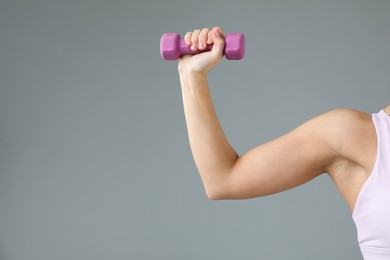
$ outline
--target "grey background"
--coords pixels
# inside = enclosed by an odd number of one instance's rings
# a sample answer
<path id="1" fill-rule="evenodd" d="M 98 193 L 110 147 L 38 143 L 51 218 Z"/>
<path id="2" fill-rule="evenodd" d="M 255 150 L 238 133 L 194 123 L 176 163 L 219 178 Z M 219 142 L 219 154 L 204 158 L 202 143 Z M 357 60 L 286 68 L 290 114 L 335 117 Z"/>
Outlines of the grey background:
<path id="1" fill-rule="evenodd" d="M 183 33 L 196 28 L 218 25 L 226 31 L 242 31 L 247 37 L 247 55 L 241 62 L 224 61 L 209 75 L 210 85 L 219 118 L 231 143 L 240 154 L 257 145 L 286 133 L 313 116 L 338 107 L 348 107 L 374 113 L 389 103 L 390 61 L 390 1 L 301 1 L 181 1 L 118 1 L 82 1 L 0 0 L 0 260 L 85 259 L 247 259 L 265 260 L 288 259 L 362 259 L 356 239 L 356 232 L 349 208 L 326 174 L 293 190 L 263 198 L 239 201 L 208 201 L 193 162 L 188 143 L 177 71 L 177 62 L 162 61 L 159 52 L 160 35 L 168 31 Z"/>

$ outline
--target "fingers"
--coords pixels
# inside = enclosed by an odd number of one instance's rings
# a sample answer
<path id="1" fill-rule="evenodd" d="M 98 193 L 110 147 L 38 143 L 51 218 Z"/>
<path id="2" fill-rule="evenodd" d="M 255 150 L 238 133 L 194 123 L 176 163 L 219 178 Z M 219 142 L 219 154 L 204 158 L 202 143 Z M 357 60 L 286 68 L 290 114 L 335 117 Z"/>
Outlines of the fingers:
<path id="1" fill-rule="evenodd" d="M 201 30 L 197 29 L 191 32 L 187 32 L 184 38 L 186 44 L 193 50 L 197 50 L 198 46 L 198 42 L 197 38 Z"/>
<path id="2" fill-rule="evenodd" d="M 209 45 L 213 44 L 218 37 L 223 39 L 223 33 L 220 27 L 215 27 L 210 30 L 209 28 L 197 29 L 191 32 L 187 32 L 185 35 L 184 39 L 186 44 L 194 51 L 198 50 L 203 50 L 207 48 L 207 45 Z"/>
<path id="3" fill-rule="evenodd" d="M 201 30 L 197 29 L 192 32 L 191 40 L 192 46 L 191 44 L 191 49 L 195 51 L 196 50 L 197 50 L 199 45 L 198 44 L 198 37 L 200 33 Z"/>
<path id="4" fill-rule="evenodd" d="M 206 43 L 211 44 L 215 43 L 214 42 L 215 37 L 218 35 L 218 36 L 222 36 L 223 38 L 223 32 L 221 28 L 217 26 L 218 27 L 214 27 L 211 31 L 210 29 L 208 36 L 208 42 Z"/>
<path id="5" fill-rule="evenodd" d="M 200 33 L 198 38 L 199 44 L 199 48 L 200 50 L 204 50 L 207 46 L 208 36 L 210 29 L 208 28 L 203 28 Z"/>
<path id="6" fill-rule="evenodd" d="M 223 32 L 220 27 L 215 27 L 209 32 L 209 36 L 208 38 L 210 43 L 213 44 L 213 48 L 212 48 L 211 52 L 216 59 L 222 57 L 224 49 L 225 43 Z"/>

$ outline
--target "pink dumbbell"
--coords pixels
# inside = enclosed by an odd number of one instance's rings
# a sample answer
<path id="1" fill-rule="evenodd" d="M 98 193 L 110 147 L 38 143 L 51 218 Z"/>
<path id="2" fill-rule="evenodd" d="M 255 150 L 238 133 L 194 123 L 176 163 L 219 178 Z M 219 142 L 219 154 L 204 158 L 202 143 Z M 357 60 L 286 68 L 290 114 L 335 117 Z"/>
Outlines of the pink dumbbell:
<path id="1" fill-rule="evenodd" d="M 175 33 L 166 33 L 162 35 L 160 42 L 160 51 L 161 55 L 164 60 L 176 60 L 182 55 L 188 54 L 192 55 L 211 50 L 213 46 L 209 45 L 206 49 L 202 50 L 192 51 L 189 46 L 186 45 L 184 39 L 180 38 L 179 34 Z M 228 60 L 239 60 L 243 58 L 245 53 L 245 39 L 243 34 L 238 32 L 228 33 L 225 37 L 225 43 L 224 54 Z"/>

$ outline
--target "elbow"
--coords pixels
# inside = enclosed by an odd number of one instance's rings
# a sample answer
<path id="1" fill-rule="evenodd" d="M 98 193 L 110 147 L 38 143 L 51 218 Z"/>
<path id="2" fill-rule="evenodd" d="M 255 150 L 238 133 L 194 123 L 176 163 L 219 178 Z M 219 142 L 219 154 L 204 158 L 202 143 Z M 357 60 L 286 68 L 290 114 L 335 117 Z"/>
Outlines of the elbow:
<path id="1" fill-rule="evenodd" d="M 220 171 L 204 172 L 199 171 L 202 180 L 207 197 L 211 200 L 219 200 L 234 199 L 234 188 L 233 181 L 231 177 L 233 172 L 229 169 L 229 170 Z"/>
<path id="2" fill-rule="evenodd" d="M 206 186 L 205 184 L 205 191 L 207 196 L 209 200 L 213 200 L 213 201 L 229 199 L 230 198 L 228 194 L 229 194 L 228 190 L 225 185 Z"/>
<path id="3" fill-rule="evenodd" d="M 234 190 L 234 186 L 235 186 L 231 177 L 232 176 L 232 172 L 230 169 L 225 171 L 213 172 L 215 174 L 205 174 L 204 172 L 200 172 L 201 176 L 202 176 L 202 180 L 206 194 L 209 200 L 214 200 L 212 201 L 221 200 L 234 199 L 235 194 Z"/>
<path id="4" fill-rule="evenodd" d="M 209 191 L 206 190 L 206 192 L 208 199 L 214 201 L 226 199 L 225 197 L 218 193 Z"/>

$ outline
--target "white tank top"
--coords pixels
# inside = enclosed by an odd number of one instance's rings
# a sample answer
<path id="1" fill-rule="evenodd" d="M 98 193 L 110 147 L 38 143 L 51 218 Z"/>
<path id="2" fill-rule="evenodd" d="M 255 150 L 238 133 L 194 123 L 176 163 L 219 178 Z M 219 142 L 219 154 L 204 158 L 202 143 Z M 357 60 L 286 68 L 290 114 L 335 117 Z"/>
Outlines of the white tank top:
<path id="1" fill-rule="evenodd" d="M 383 110 L 378 113 L 372 114 L 372 118 L 376 131 L 378 144 L 377 155 L 373 171 L 360 190 L 352 216 L 357 228 L 358 238 L 359 245 L 365 260 L 390 260 L 390 117 Z"/>

